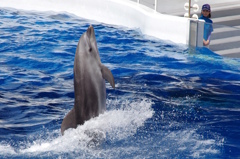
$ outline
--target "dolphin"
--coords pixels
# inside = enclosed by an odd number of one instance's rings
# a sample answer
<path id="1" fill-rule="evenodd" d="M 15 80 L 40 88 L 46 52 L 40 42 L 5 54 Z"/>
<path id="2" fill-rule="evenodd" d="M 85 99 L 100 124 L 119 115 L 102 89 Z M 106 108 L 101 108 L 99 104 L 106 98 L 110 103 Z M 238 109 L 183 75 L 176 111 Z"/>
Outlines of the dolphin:
<path id="1" fill-rule="evenodd" d="M 66 115 L 62 122 L 61 127 L 61 132 L 63 136 L 64 131 L 70 128 L 75 128 L 79 125 L 83 125 L 85 121 L 86 121 L 103 113 L 106 109 L 106 94 L 105 79 L 109 82 L 114 89 L 115 86 L 114 78 L 110 70 L 105 66 L 101 62 L 98 49 L 95 35 L 94 28 L 90 25 L 86 32 L 80 37 L 75 54 L 74 65 L 74 93 L 75 97 L 73 109 Z"/>

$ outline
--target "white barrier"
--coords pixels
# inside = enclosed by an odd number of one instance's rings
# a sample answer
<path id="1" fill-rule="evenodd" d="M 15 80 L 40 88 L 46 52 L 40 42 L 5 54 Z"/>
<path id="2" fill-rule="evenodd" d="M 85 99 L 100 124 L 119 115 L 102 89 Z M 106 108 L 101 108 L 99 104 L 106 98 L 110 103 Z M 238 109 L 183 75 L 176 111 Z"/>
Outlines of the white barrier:
<path id="1" fill-rule="evenodd" d="M 189 19 L 181 17 L 177 17 L 169 15 L 164 15 L 144 6 L 128 0 L 0 0 L 0 7 L 7 7 L 20 9 L 24 10 L 41 11 L 69 12 L 83 18 L 89 19 L 108 24 L 124 26 L 132 28 L 140 28 L 143 34 L 155 37 L 160 39 L 173 41 L 174 43 L 188 44 L 189 38 Z"/>

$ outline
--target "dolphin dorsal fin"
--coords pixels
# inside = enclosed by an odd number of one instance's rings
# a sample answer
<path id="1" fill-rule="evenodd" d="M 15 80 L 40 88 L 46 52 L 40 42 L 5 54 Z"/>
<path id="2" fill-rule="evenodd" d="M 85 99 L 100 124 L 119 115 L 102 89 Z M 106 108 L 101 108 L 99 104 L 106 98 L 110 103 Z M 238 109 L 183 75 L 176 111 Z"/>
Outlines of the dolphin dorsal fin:
<path id="1" fill-rule="evenodd" d="M 110 83 L 113 88 L 115 88 L 115 85 L 114 78 L 111 72 L 106 66 L 102 65 L 101 66 L 102 77 Z"/>

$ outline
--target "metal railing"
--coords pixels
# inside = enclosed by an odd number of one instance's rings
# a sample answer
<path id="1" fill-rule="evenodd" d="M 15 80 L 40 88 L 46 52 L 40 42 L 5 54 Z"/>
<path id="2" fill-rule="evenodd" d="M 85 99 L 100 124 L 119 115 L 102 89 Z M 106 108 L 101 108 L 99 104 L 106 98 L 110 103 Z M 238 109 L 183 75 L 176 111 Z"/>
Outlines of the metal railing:
<path id="1" fill-rule="evenodd" d="M 136 2 L 139 4 L 141 4 L 155 10 L 156 12 L 160 12 L 161 9 L 159 10 L 159 5 L 160 7 L 162 6 L 158 4 L 160 4 L 164 3 L 163 7 L 164 6 L 167 4 L 172 5 L 173 2 L 170 1 L 168 2 L 160 0 L 130 0 Z M 190 5 L 192 4 L 191 1 L 192 0 L 186 0 L 186 3 L 184 4 L 182 4 L 186 11 L 187 9 L 188 11 L 187 15 L 186 13 L 185 16 L 186 17 L 190 17 L 191 15 L 191 10 L 194 10 L 192 11 L 197 12 L 199 8 L 197 4 Z M 194 18 L 196 19 L 195 13 L 193 17 Z"/>
<path id="2" fill-rule="evenodd" d="M 146 6 L 150 8 L 155 10 L 156 11 L 157 11 L 158 1 L 159 0 L 131 0 L 137 2 L 139 4 L 141 4 Z"/>
<path id="3" fill-rule="evenodd" d="M 189 34 L 187 39 L 187 43 L 191 46 L 196 47 L 202 47 L 203 45 L 203 27 L 204 23 L 201 21 L 195 20 L 199 18 L 195 15 L 193 15 L 193 19 L 191 19 L 189 18 L 189 24 L 188 28 L 189 30 L 188 34 Z M 158 4 L 162 4 L 161 1 L 162 0 L 131 0 L 136 2 L 138 2 L 137 3 L 148 7 L 158 12 Z M 196 11 L 194 12 L 198 11 L 199 8 L 197 4 L 191 5 L 191 0 L 188 0 L 188 3 L 183 4 L 183 7 L 187 10 L 188 10 L 187 16 L 185 15 L 186 18 L 190 17 L 191 13 L 191 10 Z M 166 3 L 166 1 L 164 1 L 165 3 Z"/>

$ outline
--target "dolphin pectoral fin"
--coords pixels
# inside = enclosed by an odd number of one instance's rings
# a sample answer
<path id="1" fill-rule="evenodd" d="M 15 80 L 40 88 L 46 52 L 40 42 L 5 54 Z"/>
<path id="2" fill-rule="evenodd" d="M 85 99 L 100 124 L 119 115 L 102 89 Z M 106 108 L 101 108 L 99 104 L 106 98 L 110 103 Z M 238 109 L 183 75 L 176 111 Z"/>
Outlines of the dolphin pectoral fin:
<path id="1" fill-rule="evenodd" d="M 105 79 L 110 83 L 113 88 L 115 88 L 115 85 L 114 78 L 111 72 L 106 66 L 102 65 L 101 68 L 102 75 L 104 79 Z"/>
<path id="2" fill-rule="evenodd" d="M 77 126 L 75 118 L 75 109 L 73 108 L 65 117 L 63 120 L 62 124 L 61 125 L 61 134 L 64 135 L 64 131 L 68 129 L 69 128 L 76 128 Z"/>

